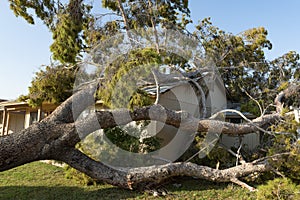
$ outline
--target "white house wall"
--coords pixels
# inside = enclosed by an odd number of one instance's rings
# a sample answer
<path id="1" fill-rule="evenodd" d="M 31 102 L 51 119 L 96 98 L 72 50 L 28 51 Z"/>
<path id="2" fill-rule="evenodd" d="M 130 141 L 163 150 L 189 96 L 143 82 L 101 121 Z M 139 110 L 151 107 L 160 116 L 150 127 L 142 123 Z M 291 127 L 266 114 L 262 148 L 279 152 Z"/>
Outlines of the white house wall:
<path id="1" fill-rule="evenodd" d="M 246 149 L 252 150 L 256 148 L 260 143 L 260 134 L 258 133 L 249 133 L 251 134 L 247 134 L 241 137 L 241 141 L 240 143 L 240 138 L 235 136 L 222 135 L 221 141 L 220 142 L 225 146 L 230 149 L 232 147 L 238 149 L 242 142 L 243 147 Z"/>
<path id="2" fill-rule="evenodd" d="M 162 146 L 158 153 L 158 156 L 165 159 L 173 161 L 177 159 L 179 155 L 183 154 L 190 145 L 193 140 L 193 134 L 184 132 L 181 130 L 165 124 L 164 123 L 152 121 L 149 126 L 148 132 L 153 136 L 153 132 L 158 134 L 156 136 L 163 139 Z M 178 110 L 183 110 L 191 114 L 195 117 L 200 117 L 199 110 L 199 105 L 202 105 L 199 101 L 199 97 L 195 92 L 192 86 L 188 83 L 187 84 L 183 84 L 173 88 L 166 92 L 160 95 L 159 103 L 169 109 L 175 110 L 180 111 Z"/>
<path id="3" fill-rule="evenodd" d="M 206 100 L 208 102 L 206 102 L 208 110 L 208 116 L 206 117 L 209 117 L 219 111 L 227 108 L 227 102 L 225 90 L 223 86 L 219 83 L 216 81 L 216 82 L 211 84 L 210 87 L 208 96 Z"/>

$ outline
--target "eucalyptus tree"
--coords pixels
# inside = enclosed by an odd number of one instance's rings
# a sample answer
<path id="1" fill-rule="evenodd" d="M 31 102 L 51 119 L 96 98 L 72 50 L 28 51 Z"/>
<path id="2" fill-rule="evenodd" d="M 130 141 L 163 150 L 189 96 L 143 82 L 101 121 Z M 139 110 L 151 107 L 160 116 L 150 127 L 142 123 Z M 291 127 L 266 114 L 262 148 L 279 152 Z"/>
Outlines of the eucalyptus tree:
<path id="1" fill-rule="evenodd" d="M 35 0 L 31 1 L 21 0 L 9 0 L 12 9 L 17 16 L 21 16 L 30 23 L 34 23 L 33 10 L 37 17 L 41 19 L 53 34 L 53 43 L 50 48 L 54 59 L 61 63 L 55 68 L 48 68 L 38 73 L 32 84 L 29 97 L 34 104 L 46 100 L 56 102 L 64 101 L 52 114 L 43 120 L 20 132 L 0 138 L 0 171 L 7 170 L 20 165 L 37 160 L 50 159 L 62 161 L 96 179 L 128 189 L 142 189 L 156 185 L 171 177 L 178 176 L 191 176 L 219 182 L 233 182 L 253 190 L 254 189 L 238 179 L 256 172 L 266 172 L 272 170 L 268 157 L 248 162 L 239 159 L 239 165 L 224 169 L 217 169 L 188 162 L 169 163 L 144 167 L 135 167 L 129 168 L 113 167 L 90 157 L 77 149 L 76 145 L 89 134 L 99 129 L 113 128 L 133 121 L 150 120 L 160 121 L 172 126 L 197 133 L 208 132 L 212 128 L 224 134 L 237 136 L 260 131 L 271 134 L 266 128 L 282 119 L 282 111 L 285 99 L 293 94 L 299 94 L 299 84 L 291 84 L 299 78 L 299 55 L 293 51 L 271 62 L 265 60 L 264 50 L 273 48 L 267 37 L 267 31 L 262 27 L 250 29 L 238 35 L 227 33 L 212 25 L 209 19 L 205 19 L 196 27 L 196 31 L 192 34 L 186 29 L 186 25 L 191 22 L 187 0 L 142 0 L 138 1 L 128 0 L 103 0 L 102 5 L 111 12 L 98 14 L 95 4 L 81 0 L 72 0 L 64 2 L 53 0 Z M 118 110 L 103 110 L 91 112 L 85 119 L 79 118 L 86 115 L 85 109 L 94 105 L 96 95 L 109 105 L 111 98 L 110 89 L 115 88 L 116 84 L 124 75 L 141 65 L 146 66 L 148 64 L 169 65 L 188 77 L 200 74 L 204 76 L 208 73 L 195 71 L 188 59 L 192 54 L 188 48 L 182 48 L 185 55 L 181 57 L 167 49 L 161 48 L 162 36 L 159 28 L 174 29 L 194 42 L 187 43 L 187 39 L 178 45 L 193 47 L 199 43 L 205 51 L 204 57 L 210 57 L 220 70 L 229 94 L 233 100 L 247 100 L 242 97 L 245 91 L 254 98 L 265 98 L 264 94 L 268 93 L 268 89 L 276 90 L 282 85 L 281 91 L 275 99 L 277 112 L 266 114 L 248 123 L 238 125 L 220 121 L 216 119 L 198 119 L 183 111 L 174 111 L 147 100 L 141 91 L 134 94 L 131 103 L 140 105 Z M 72 94 L 68 93 L 74 74 L 78 68 L 78 63 L 86 53 L 92 52 L 92 47 L 99 41 L 105 41 L 120 33 L 122 37 L 112 41 L 118 47 L 126 36 L 129 45 L 133 46 L 141 41 L 140 38 L 153 39 L 155 45 L 150 48 L 133 48 L 125 53 L 116 48 L 112 55 L 116 57 L 113 61 L 99 69 L 106 69 L 97 80 L 83 85 Z M 100 60 L 104 51 L 100 51 L 100 56 L 91 57 L 91 61 Z M 110 48 L 110 43 L 104 43 L 101 49 Z M 111 20 L 101 20 L 107 15 L 111 16 Z M 92 126 L 95 119 L 99 122 L 99 126 Z M 275 159 L 286 151 L 271 157 Z M 176 41 L 176 33 L 170 43 Z M 79 130 L 84 133 L 80 137 Z M 152 33 L 149 38 L 147 31 Z M 131 73 L 132 78 L 137 74 Z M 165 31 L 164 37 L 169 33 Z M 183 76 L 179 81 L 185 80 Z M 279 72 L 280 76 L 276 77 Z"/>

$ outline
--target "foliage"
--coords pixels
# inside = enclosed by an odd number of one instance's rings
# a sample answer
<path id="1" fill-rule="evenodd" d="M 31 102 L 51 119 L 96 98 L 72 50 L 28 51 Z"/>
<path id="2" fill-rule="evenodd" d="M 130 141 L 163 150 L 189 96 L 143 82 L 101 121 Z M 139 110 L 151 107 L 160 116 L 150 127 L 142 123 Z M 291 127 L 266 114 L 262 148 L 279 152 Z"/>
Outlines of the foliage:
<path id="1" fill-rule="evenodd" d="M 24 18 L 28 23 L 33 24 L 34 24 L 34 19 L 33 15 L 27 10 L 33 9 L 38 18 L 45 21 L 46 25 L 50 25 L 53 22 L 56 9 L 55 6 L 56 2 L 53 0 L 44 0 L 41 4 L 40 1 L 36 0 L 29 2 L 25 0 L 15 1 L 17 0 L 9 0 L 10 6 L 10 7 L 16 16 L 20 16 Z"/>
<path id="2" fill-rule="evenodd" d="M 34 13 L 46 24 L 53 33 L 53 43 L 50 48 L 53 53 L 53 58 L 62 62 L 75 63 L 76 59 L 80 59 L 81 52 L 87 51 L 100 40 L 104 40 L 111 36 L 124 31 L 131 34 L 127 31 L 139 29 L 149 30 L 153 29 L 154 36 L 157 44 L 159 39 L 156 29 L 160 27 L 177 29 L 187 34 L 185 26 L 191 22 L 189 17 L 190 13 L 187 0 L 173 0 L 169 1 L 153 0 L 144 0 L 140 1 L 132 0 L 120 0 L 116 1 L 108 0 L 102 0 L 102 6 L 112 12 L 113 19 L 100 21 L 106 16 L 99 14 L 95 9 L 92 14 L 90 9 L 94 8 L 94 4 L 81 0 L 69 0 L 64 4 L 55 0 L 45 0 L 42 5 L 39 1 L 35 0 L 30 3 L 26 1 L 14 1 L 10 0 L 11 8 L 17 16 L 21 16 L 26 19 L 29 23 L 34 23 L 33 13 L 28 10 L 33 9 Z M 206 52 L 207 56 L 210 56 L 219 68 L 227 89 L 229 98 L 234 102 L 239 101 L 246 102 L 250 99 L 244 95 L 244 90 L 256 99 L 263 99 L 267 94 L 272 100 L 263 100 L 264 107 L 270 104 L 274 98 L 277 92 L 277 88 L 284 82 L 298 79 L 300 74 L 299 67 L 299 56 L 296 52 L 291 51 L 272 61 L 266 61 L 264 54 L 265 49 L 271 50 L 272 46 L 271 42 L 267 39 L 268 33 L 264 27 L 253 28 L 236 35 L 231 34 L 214 26 L 209 18 L 205 18 L 197 25 L 194 34 L 202 45 Z M 108 96 L 103 98 L 110 98 L 109 93 L 105 92 Z M 158 47 L 156 49 L 157 53 L 161 53 Z M 128 65 L 133 63 L 128 61 Z M 141 55 L 146 56 L 142 52 Z"/>
<path id="3" fill-rule="evenodd" d="M 130 152 L 141 153 L 145 153 L 157 150 L 160 146 L 159 139 L 155 137 L 147 138 L 143 138 L 141 132 L 143 131 L 133 126 L 127 126 L 127 128 L 123 129 L 119 127 L 117 127 L 109 129 L 104 130 L 105 135 L 113 142 L 119 147 Z M 145 127 L 145 123 L 143 126 Z"/>
<path id="4" fill-rule="evenodd" d="M 299 79 L 299 69 L 300 65 L 299 60 L 300 57 L 298 53 L 294 51 L 289 51 L 289 52 L 275 59 L 271 62 L 272 68 L 272 70 L 269 75 L 268 80 L 271 85 L 275 88 L 277 88 L 280 84 L 284 82 L 288 82 L 291 80 Z"/>
<path id="5" fill-rule="evenodd" d="M 24 18 L 29 24 L 34 24 L 34 17 L 33 13 L 40 19 L 41 19 L 53 34 L 53 43 L 50 48 L 53 54 L 53 58 L 63 63 L 75 63 L 76 59 L 79 54 L 84 48 L 84 40 L 82 32 L 88 26 L 89 18 L 91 17 L 90 12 L 92 7 L 89 3 L 85 4 L 83 0 L 69 0 L 65 5 L 61 1 L 55 0 L 34 0 L 29 2 L 24 0 L 17 1 L 13 0 L 9 0 L 10 4 L 10 8 L 12 9 L 16 16 L 20 16 Z"/>
<path id="6" fill-rule="evenodd" d="M 300 182 L 300 140 L 298 139 L 299 135 L 295 130 L 300 127 L 296 122 L 291 119 L 287 118 L 286 120 L 274 128 L 276 131 L 281 133 L 280 135 L 276 136 L 273 142 L 273 146 L 269 149 L 269 156 L 288 152 L 288 155 L 279 156 L 273 159 L 270 159 L 270 163 L 275 169 L 279 171 L 287 177 L 294 181 Z"/>
<path id="7" fill-rule="evenodd" d="M 190 11 L 188 7 L 188 0 L 172 0 L 168 1 L 156 0 L 144 0 L 140 1 L 132 0 L 120 0 L 116 1 L 108 0 L 102 0 L 102 6 L 111 11 L 115 18 L 101 21 L 104 15 L 99 14 L 96 9 L 91 13 L 94 4 L 83 0 L 69 0 L 64 4 L 56 0 L 44 0 L 42 4 L 39 0 L 30 1 L 32 2 L 10 0 L 11 8 L 17 16 L 21 16 L 30 23 L 34 23 L 34 17 L 30 9 L 46 24 L 53 33 L 53 42 L 51 49 L 54 58 L 62 62 L 74 63 L 78 59 L 81 52 L 87 51 L 100 40 L 104 40 L 110 36 L 120 32 L 126 32 L 140 28 L 145 30 L 149 29 L 153 29 L 156 42 L 158 44 L 158 37 L 156 28 L 162 27 L 167 28 L 172 28 L 186 33 L 186 25 L 190 23 Z M 264 27 L 253 28 L 236 35 L 231 34 L 214 26 L 209 18 L 205 18 L 196 26 L 196 30 L 194 34 L 202 45 L 206 52 L 207 56 L 211 57 L 220 71 L 229 95 L 232 101 L 249 101 L 242 91 L 246 91 L 256 99 L 262 99 L 267 95 L 273 100 L 279 86 L 284 81 L 298 80 L 300 75 L 299 66 L 299 56 L 296 52 L 291 51 L 272 61 L 266 61 L 264 54 L 265 49 L 271 50 L 272 46 L 271 42 L 267 39 L 268 33 Z M 265 107 L 271 103 L 271 101 L 264 101 Z M 157 48 L 158 53 L 161 51 Z"/>
<path id="8" fill-rule="evenodd" d="M 182 155 L 178 161 L 185 161 L 191 158 L 192 158 L 190 161 L 199 165 L 210 166 L 208 167 L 216 168 L 217 165 L 219 169 L 223 169 L 234 166 L 236 162 L 236 157 L 232 156 L 227 150 L 221 147 L 217 144 L 213 147 L 211 151 L 207 152 L 207 155 L 204 157 L 199 157 L 199 154 L 196 156 L 193 156 L 200 152 L 201 151 L 205 151 L 203 148 L 203 144 L 204 140 L 203 135 L 197 135 L 194 141 L 191 145 L 189 149 Z M 206 152 L 202 152 L 202 154 L 200 154 L 201 155 Z M 203 133 L 204 135 L 207 133 Z"/>
<path id="9" fill-rule="evenodd" d="M 262 200 L 280 199 L 284 200 L 288 200 L 299 199 L 300 197 L 300 187 L 295 185 L 292 181 L 286 178 L 278 178 L 267 182 L 269 183 L 265 184 L 267 185 L 262 185 L 258 187 L 257 198 L 257 199 Z"/>
<path id="10" fill-rule="evenodd" d="M 198 37 L 207 53 L 214 61 L 219 70 L 225 84 L 228 90 L 230 97 L 233 101 L 237 101 L 243 96 L 243 90 L 247 91 L 251 94 L 255 93 L 260 90 L 262 91 L 265 85 L 263 78 L 267 71 L 268 67 L 264 55 L 264 48 L 271 49 L 272 45 L 267 38 L 267 32 L 265 28 L 261 27 L 249 29 L 238 35 L 234 35 L 226 32 L 212 25 L 210 18 L 205 18 L 196 26 L 197 30 L 194 34 Z"/>
<path id="11" fill-rule="evenodd" d="M 68 68 L 63 65 L 56 66 L 47 66 L 35 74 L 35 78 L 33 79 L 29 88 L 29 94 L 25 96 L 20 96 L 18 100 L 28 100 L 28 103 L 32 106 L 38 106 L 45 102 L 53 103 L 54 104 L 58 104 L 62 102 L 72 95 L 73 91 L 73 86 L 75 79 L 75 75 L 76 67 L 72 68 Z"/>
<path id="12" fill-rule="evenodd" d="M 105 77 L 105 82 L 102 87 L 97 94 L 98 98 L 104 101 L 105 105 L 112 108 L 132 108 L 137 105 L 145 106 L 151 104 L 151 100 L 148 98 L 146 93 L 138 89 L 135 85 L 141 78 L 145 78 L 152 77 L 151 70 L 156 64 L 161 63 L 161 59 L 158 53 L 154 50 L 149 48 L 149 49 L 138 50 L 130 51 L 127 55 L 123 55 L 115 59 L 113 63 L 111 63 L 109 67 L 106 68 Z"/>
<path id="13" fill-rule="evenodd" d="M 236 158 L 232 155 L 225 149 L 216 145 L 204 158 L 200 158 L 198 157 L 193 160 L 196 164 L 207 166 L 214 168 L 218 167 L 220 169 L 224 169 L 235 166 Z"/>
<path id="14" fill-rule="evenodd" d="M 139 1 L 133 0 L 124 0 L 120 1 L 108 0 L 102 0 L 103 7 L 111 10 L 118 13 L 120 15 L 124 14 L 123 19 L 125 17 L 128 21 L 128 25 L 127 29 L 133 29 L 145 27 L 146 28 L 155 26 L 161 23 L 162 27 L 179 29 L 178 28 L 184 29 L 187 24 L 191 22 L 189 18 L 190 14 L 190 11 L 188 7 L 188 0 L 171 0 L 167 1 L 157 0 L 143 0 Z M 125 11 L 122 14 L 122 8 Z M 126 26 L 126 24 L 123 25 Z"/>
<path id="15" fill-rule="evenodd" d="M 254 99 L 261 100 L 262 107 L 267 107 L 268 105 L 273 103 L 273 100 L 278 92 L 277 88 L 281 86 L 285 82 L 292 83 L 290 82 L 299 80 L 299 54 L 294 51 L 291 51 L 271 61 L 266 60 L 264 52 L 266 50 L 271 50 L 272 46 L 271 42 L 267 39 L 268 33 L 264 27 L 253 28 L 236 35 L 226 32 L 213 25 L 210 18 L 205 18 L 196 26 L 197 30 L 193 33 L 200 41 L 208 56 L 210 56 L 218 68 L 225 84 L 228 94 L 228 99 L 234 102 L 245 102 L 249 101 L 249 97 L 245 96 L 245 92 L 249 93 Z M 263 98 L 268 95 L 268 98 Z"/>
<path id="16" fill-rule="evenodd" d="M 139 122 L 133 123 L 123 126 L 116 126 L 118 127 L 104 129 L 103 131 L 97 131 L 89 135 L 76 145 L 76 147 L 85 153 L 85 154 L 94 159 L 105 163 L 109 163 L 116 166 L 120 165 L 125 166 L 132 166 L 133 162 L 137 163 L 138 165 L 142 165 L 146 164 L 145 161 L 138 156 L 131 157 L 128 153 L 129 152 L 135 153 L 136 155 L 140 154 L 140 155 L 149 153 L 158 150 L 161 146 L 161 139 L 155 136 L 151 136 L 146 130 L 147 126 L 150 123 L 147 121 L 143 121 Z M 130 159 L 125 159 L 128 155 Z M 120 163 L 120 159 L 122 159 L 122 163 Z"/>
<path id="17" fill-rule="evenodd" d="M 262 114 L 260 111 L 259 107 L 255 101 L 254 100 L 250 100 L 246 102 L 241 104 L 241 112 L 248 112 L 258 117 L 259 116 Z M 261 105 L 265 104 L 263 103 L 263 99 L 260 99 L 259 101 L 260 105 Z"/>
<path id="18" fill-rule="evenodd" d="M 270 153 L 271 155 L 278 154 L 286 152 L 290 152 L 289 153 L 288 155 L 284 155 L 274 159 L 271 159 L 270 162 L 272 166 L 289 178 L 300 183 L 300 140 L 296 141 L 290 137 L 278 136 L 275 142 L 274 141 L 274 146 L 271 150 L 270 148 Z"/>
<path id="19" fill-rule="evenodd" d="M 65 62 L 70 63 L 75 63 L 76 61 L 76 57 L 80 52 L 83 47 L 82 41 L 79 37 L 79 32 L 81 32 L 82 26 L 81 22 L 77 22 L 71 19 L 71 14 L 67 14 L 63 13 L 65 14 L 60 14 L 60 19 L 56 26 L 56 27 L 53 31 L 53 43 L 50 47 L 51 52 L 53 52 L 53 59 L 58 60 L 63 63 Z"/>
<path id="20" fill-rule="evenodd" d="M 41 19 L 53 34 L 53 43 L 50 48 L 53 54 L 53 58 L 63 63 L 75 63 L 80 53 L 87 50 L 98 41 L 123 30 L 127 30 L 139 28 L 147 28 L 151 27 L 155 29 L 160 23 L 163 27 L 179 29 L 184 29 L 187 24 L 191 22 L 189 18 L 190 12 L 188 6 L 188 0 L 172 0 L 168 1 L 156 0 L 146 0 L 140 1 L 132 0 L 120 1 L 102 0 L 102 6 L 111 11 L 117 16 L 122 16 L 121 20 L 116 16 L 116 20 L 106 21 L 103 26 L 99 26 L 97 22 L 99 14 L 95 13 L 91 14 L 91 11 L 94 6 L 93 2 L 81 0 L 70 0 L 63 3 L 57 0 L 43 0 L 42 2 L 38 0 L 28 1 L 21 0 L 19 1 L 9 0 L 11 8 L 16 16 L 22 16 L 29 24 L 34 24 L 34 17 L 33 13 L 40 19 Z"/>

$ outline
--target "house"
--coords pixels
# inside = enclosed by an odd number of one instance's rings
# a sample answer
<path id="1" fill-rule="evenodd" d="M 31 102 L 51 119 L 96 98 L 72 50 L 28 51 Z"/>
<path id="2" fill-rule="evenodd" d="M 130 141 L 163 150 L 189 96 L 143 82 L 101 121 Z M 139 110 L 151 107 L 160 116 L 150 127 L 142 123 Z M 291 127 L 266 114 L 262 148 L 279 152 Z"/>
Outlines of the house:
<path id="1" fill-rule="evenodd" d="M 206 105 L 205 107 L 206 113 L 204 117 L 201 96 L 201 92 L 199 92 L 199 88 L 194 85 L 195 83 L 191 81 L 183 81 L 171 84 L 165 84 L 160 87 L 160 92 L 159 103 L 169 109 L 176 110 L 185 110 L 193 116 L 197 118 L 207 118 L 219 111 L 228 108 L 240 111 L 240 103 L 227 102 L 226 92 L 222 80 L 216 78 L 210 83 L 206 83 L 209 90 L 205 92 L 206 94 Z M 172 155 L 189 140 L 192 138 L 185 136 L 192 134 L 187 134 L 178 129 L 160 122 L 150 122 L 149 134 L 158 133 L 155 135 L 163 140 L 162 146 L 169 146 Z M 221 134 L 219 142 L 224 146 L 229 149 L 232 147 L 238 148 L 241 144 L 251 150 L 256 148 L 260 143 L 261 137 L 260 133 L 252 133 L 242 136 L 230 136 Z M 224 120 L 233 123 L 242 123 L 246 121 L 241 116 L 236 113 L 226 111 Z M 154 96 L 156 95 L 156 87 L 145 89 L 148 93 Z M 243 114 L 250 120 L 257 117 L 249 113 L 245 112 Z M 172 161 L 171 155 L 162 155 L 162 157 L 169 157 Z"/>
<path id="2" fill-rule="evenodd" d="M 30 107 L 27 102 L 7 101 L 3 101 L 1 102 L 0 103 L 0 136 L 6 135 L 23 130 L 23 129 L 28 127 L 35 122 L 39 121 L 51 113 L 57 106 L 49 103 L 43 103 L 41 107 L 35 108 Z"/>
<path id="3" fill-rule="evenodd" d="M 183 110 L 197 118 L 208 118 L 211 114 L 226 108 L 226 94 L 223 86 L 223 82 L 217 78 L 212 81 L 205 83 L 207 87 L 204 92 L 199 90 L 203 90 L 200 85 L 203 79 L 194 80 L 188 79 L 172 82 L 167 82 L 160 84 L 160 91 L 158 103 L 169 109 L 178 111 Z M 155 135 L 162 140 L 162 146 L 158 153 L 158 156 L 167 160 L 175 160 L 187 150 L 194 139 L 197 130 L 194 130 L 189 133 L 161 122 L 151 121 L 148 127 L 148 131 L 150 135 Z M 144 90 L 151 95 L 156 96 L 156 86 L 148 87 Z M 202 104 L 203 96 L 205 99 L 205 105 Z M 177 76 L 176 79 L 180 79 Z"/>
<path id="4" fill-rule="evenodd" d="M 50 114 L 59 106 L 54 104 L 45 102 L 40 106 L 35 108 L 30 106 L 27 102 L 9 101 L 5 100 L 1 101 L 0 99 L 0 136 L 2 136 L 17 132 L 29 127 L 33 123 L 41 121 L 42 119 L 46 117 Z M 103 109 L 104 107 L 102 101 L 97 101 L 95 107 L 97 109 Z"/>

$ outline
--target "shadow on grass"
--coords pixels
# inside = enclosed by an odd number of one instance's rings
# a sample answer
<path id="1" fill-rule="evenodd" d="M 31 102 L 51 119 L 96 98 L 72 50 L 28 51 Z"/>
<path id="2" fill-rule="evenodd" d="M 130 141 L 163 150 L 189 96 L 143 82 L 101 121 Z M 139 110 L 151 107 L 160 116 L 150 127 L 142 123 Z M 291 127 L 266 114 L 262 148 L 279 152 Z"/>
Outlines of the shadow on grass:
<path id="1" fill-rule="evenodd" d="M 12 199 L 16 200 L 41 199 L 45 200 L 50 199 L 61 200 L 59 199 L 68 200 L 75 200 L 73 199 L 79 200 L 84 199 L 82 200 L 94 199 L 92 200 L 101 199 L 120 199 L 135 198 L 143 194 L 136 192 L 113 187 L 109 188 L 101 188 L 91 191 L 88 187 L 84 188 L 74 187 L 56 187 L 34 186 L 5 186 L 0 188 L 0 199 Z"/>
<path id="2" fill-rule="evenodd" d="M 57 200 L 81 200 L 124 199 L 158 199 L 150 194 L 141 192 L 122 189 L 107 185 L 98 185 L 96 186 L 88 186 L 80 187 L 72 186 L 68 187 L 66 186 L 0 186 L 0 200 L 8 199 L 19 200 L 35 199 L 50 200 L 54 199 Z M 203 200 L 226 199 L 255 199 L 255 194 L 250 194 L 249 191 L 243 189 L 233 184 L 223 183 L 216 183 L 199 179 L 195 179 L 188 177 L 177 177 L 170 180 L 157 189 L 163 189 L 167 191 L 166 199 L 199 199 Z"/>
<path id="3" fill-rule="evenodd" d="M 224 199 L 229 200 L 235 199 L 252 200 L 256 199 L 256 194 L 252 192 L 252 193 L 234 184 L 230 183 L 220 183 L 212 182 L 200 179 L 194 179 L 190 177 L 181 177 L 176 179 L 173 183 L 164 186 L 166 190 L 167 190 L 169 194 L 173 194 L 174 199 L 188 199 L 207 200 Z"/>
<path id="4" fill-rule="evenodd" d="M 189 177 L 176 177 L 171 183 L 166 185 L 166 187 L 169 191 L 173 191 L 175 192 L 179 190 L 182 191 L 193 191 L 212 190 L 223 190 L 227 188 L 228 188 L 229 183 L 221 183 L 213 182 L 201 179 L 196 179 Z M 179 187 L 176 187 L 176 185 L 179 185 Z"/>

